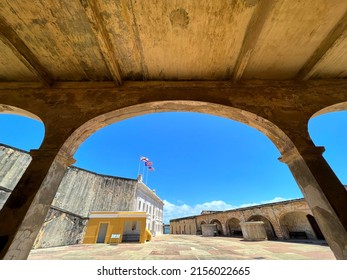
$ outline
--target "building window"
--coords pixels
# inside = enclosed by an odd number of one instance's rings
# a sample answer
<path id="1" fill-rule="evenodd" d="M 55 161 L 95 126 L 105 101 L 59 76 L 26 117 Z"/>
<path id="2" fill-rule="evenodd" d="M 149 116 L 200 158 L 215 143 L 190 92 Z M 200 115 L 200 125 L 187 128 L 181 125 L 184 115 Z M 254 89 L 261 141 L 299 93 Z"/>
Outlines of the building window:
<path id="1" fill-rule="evenodd" d="M 141 210 L 141 201 L 139 201 L 138 209 Z"/>

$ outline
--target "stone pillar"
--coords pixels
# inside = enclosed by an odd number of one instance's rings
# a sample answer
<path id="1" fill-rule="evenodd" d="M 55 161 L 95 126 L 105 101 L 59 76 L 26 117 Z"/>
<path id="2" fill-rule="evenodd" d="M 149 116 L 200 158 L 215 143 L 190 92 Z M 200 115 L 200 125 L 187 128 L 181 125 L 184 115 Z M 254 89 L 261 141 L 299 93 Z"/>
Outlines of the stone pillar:
<path id="1" fill-rule="evenodd" d="M 347 259 L 347 193 L 345 189 L 322 155 L 324 151 L 324 147 L 317 147 L 313 145 L 299 150 L 293 149 L 283 154 L 280 160 L 288 165 L 306 200 L 325 238 L 337 259 Z"/>
<path id="2" fill-rule="evenodd" d="M 228 236 L 228 232 L 227 234 L 228 231 L 226 222 L 222 223 L 221 221 L 222 227 L 222 232 L 223 230 L 222 235 L 223 236 Z"/>
<path id="3" fill-rule="evenodd" d="M 275 220 L 277 221 L 272 223 L 274 232 L 277 238 L 281 240 L 282 239 L 284 239 L 283 236 L 282 230 L 279 223 L 277 219 Z"/>
<path id="4" fill-rule="evenodd" d="M 273 227 L 274 231 L 275 234 L 278 239 L 284 239 L 283 233 L 282 230 L 280 223 L 279 218 L 276 214 L 273 208 L 273 206 L 271 206 L 271 212 L 268 213 L 270 219 L 269 220 L 271 223 Z"/>
<path id="5" fill-rule="evenodd" d="M 46 216 L 50 206 L 66 170 L 74 161 L 70 156 L 64 155 L 56 150 L 32 150 L 30 153 L 32 160 L 26 171 L 9 198 L 0 213 L 0 259 L 26 259 L 29 254 L 33 244 Z"/>

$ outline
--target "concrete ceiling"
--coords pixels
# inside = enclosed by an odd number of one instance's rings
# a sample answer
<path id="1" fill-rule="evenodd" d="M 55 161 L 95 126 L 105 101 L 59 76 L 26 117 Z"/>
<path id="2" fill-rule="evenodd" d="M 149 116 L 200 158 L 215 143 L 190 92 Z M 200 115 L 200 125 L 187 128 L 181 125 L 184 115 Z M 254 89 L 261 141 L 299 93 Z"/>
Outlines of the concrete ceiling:
<path id="1" fill-rule="evenodd" d="M 114 81 L 118 85 L 127 80 L 231 80 L 235 81 L 257 79 L 292 80 L 347 78 L 347 1 L 335 0 L 178 0 L 35 0 L 31 1 L 15 0 L 0 0 L 0 82 L 42 82 L 48 86 L 60 81 Z"/>

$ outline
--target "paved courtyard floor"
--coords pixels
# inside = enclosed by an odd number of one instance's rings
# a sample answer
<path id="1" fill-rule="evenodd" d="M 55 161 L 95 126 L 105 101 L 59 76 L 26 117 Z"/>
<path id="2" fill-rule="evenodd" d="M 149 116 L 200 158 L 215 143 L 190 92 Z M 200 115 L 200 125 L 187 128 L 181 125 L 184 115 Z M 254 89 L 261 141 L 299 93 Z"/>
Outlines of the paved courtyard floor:
<path id="1" fill-rule="evenodd" d="M 116 245 L 100 244 L 84 244 L 32 250 L 29 256 L 28 260 L 43 260 L 47 259 L 52 260 L 124 260 L 251 260 L 255 259 L 278 260 L 331 260 L 335 258 L 329 246 L 318 242 L 313 244 L 298 242 L 268 241 L 244 241 L 243 239 L 226 237 L 207 237 L 188 235 L 163 235 L 152 238 L 152 241 L 144 244 L 136 243 L 124 243 Z"/>

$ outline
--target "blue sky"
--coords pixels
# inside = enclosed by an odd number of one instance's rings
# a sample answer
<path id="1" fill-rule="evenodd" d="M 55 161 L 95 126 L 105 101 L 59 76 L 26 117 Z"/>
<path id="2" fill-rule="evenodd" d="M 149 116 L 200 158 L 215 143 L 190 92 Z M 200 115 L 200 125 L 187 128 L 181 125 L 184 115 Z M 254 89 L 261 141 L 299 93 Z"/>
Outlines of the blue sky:
<path id="1" fill-rule="evenodd" d="M 258 131 L 248 126 L 231 120 L 209 115 L 196 113 L 158 113 L 140 116 L 119 122 L 99 130 L 84 142 L 75 154 L 76 166 L 102 174 L 131 178 L 137 178 L 141 155 L 147 157 L 153 162 L 155 171 L 144 173 L 144 180 L 150 188 L 155 189 L 159 197 L 165 202 L 164 211 L 165 222 L 173 218 L 198 214 L 203 210 L 222 210 L 288 199 L 300 198 L 302 195 L 287 166 L 277 160 L 280 154 L 270 140 Z M 347 185 L 346 159 L 347 155 L 347 132 L 346 128 L 347 112 L 337 112 L 319 116 L 309 122 L 309 131 L 316 145 L 326 147 L 325 157 L 342 182 Z M 23 117 L 3 114 L 0 118 L 0 142 L 24 150 L 39 148 L 44 136 L 43 123 Z"/>

